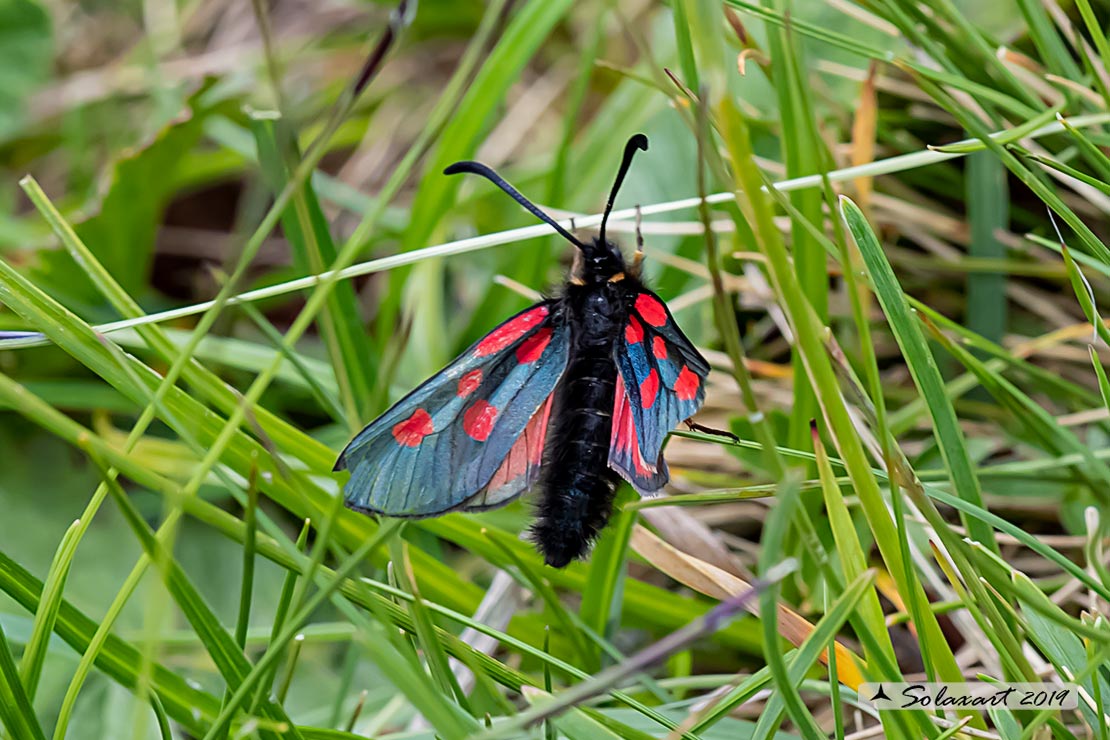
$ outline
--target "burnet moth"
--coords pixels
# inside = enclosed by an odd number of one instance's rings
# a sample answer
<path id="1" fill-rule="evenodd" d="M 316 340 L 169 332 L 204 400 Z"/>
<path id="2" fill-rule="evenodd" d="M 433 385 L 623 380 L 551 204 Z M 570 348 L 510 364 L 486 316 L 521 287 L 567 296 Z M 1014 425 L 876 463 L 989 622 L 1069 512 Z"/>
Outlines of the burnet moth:
<path id="1" fill-rule="evenodd" d="M 531 536 L 549 566 L 562 567 L 586 554 L 610 516 L 619 476 L 644 495 L 659 491 L 669 478 L 661 450 L 667 433 L 701 407 L 709 365 L 676 324 L 665 303 L 638 278 L 643 255 L 639 247 L 629 265 L 617 245 L 606 238 L 606 222 L 636 150 L 648 150 L 647 137 L 638 133 L 628 141 L 596 238 L 582 243 L 484 164 L 464 160 L 445 169 L 445 174 L 472 173 L 485 177 L 580 250 L 560 296 L 542 301 L 505 321 L 358 433 L 338 458 L 335 469 L 352 473 L 345 487 L 345 503 L 355 510 L 394 517 L 421 518 L 457 511 L 480 511 L 504 505 L 537 484 L 540 494 Z"/>

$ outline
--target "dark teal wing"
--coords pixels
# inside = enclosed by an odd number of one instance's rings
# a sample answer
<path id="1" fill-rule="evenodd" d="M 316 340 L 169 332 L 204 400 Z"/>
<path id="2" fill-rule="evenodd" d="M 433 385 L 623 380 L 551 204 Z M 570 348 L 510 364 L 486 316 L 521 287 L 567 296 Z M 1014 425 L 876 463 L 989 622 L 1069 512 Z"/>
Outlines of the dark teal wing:
<path id="1" fill-rule="evenodd" d="M 618 394 L 615 404 L 613 441 L 610 454 L 609 464 L 643 493 L 658 490 L 667 481 L 667 471 L 661 453 L 666 436 L 674 427 L 697 412 L 704 400 L 704 383 L 709 371 L 709 365 L 679 328 L 665 303 L 653 293 L 644 289 L 630 296 L 627 323 L 615 346 L 615 361 L 620 372 L 623 394 Z"/>
<path id="2" fill-rule="evenodd" d="M 566 367 L 570 344 L 569 331 L 557 302 L 547 301 L 535 305 L 501 324 L 447 366 L 364 428 L 341 454 L 335 468 L 352 472 L 345 488 L 346 504 L 352 508 L 399 517 L 425 517 L 460 509 L 484 509 L 506 503 L 536 481 L 542 450 L 550 399 Z"/>

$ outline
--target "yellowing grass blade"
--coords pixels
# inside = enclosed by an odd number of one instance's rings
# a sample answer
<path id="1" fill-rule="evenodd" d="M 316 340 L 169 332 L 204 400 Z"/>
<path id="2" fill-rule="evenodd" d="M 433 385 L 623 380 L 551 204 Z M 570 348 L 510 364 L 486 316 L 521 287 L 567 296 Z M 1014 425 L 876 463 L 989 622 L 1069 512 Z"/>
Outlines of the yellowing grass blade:
<path id="1" fill-rule="evenodd" d="M 753 587 L 748 582 L 715 566 L 687 554 L 671 546 L 642 526 L 638 526 L 633 530 L 631 543 L 634 550 L 658 569 L 677 581 L 702 594 L 722 600 L 733 597 Z M 795 646 L 800 646 L 814 630 L 814 625 L 785 605 L 779 604 L 778 609 L 779 633 Z M 841 643 L 835 641 L 837 677 L 840 682 L 854 689 L 864 682 L 858 666 L 864 664 L 863 659 Z M 747 610 L 758 616 L 758 607 L 753 603 Z M 828 665 L 828 656 L 825 650 L 820 659 L 823 664 Z"/>

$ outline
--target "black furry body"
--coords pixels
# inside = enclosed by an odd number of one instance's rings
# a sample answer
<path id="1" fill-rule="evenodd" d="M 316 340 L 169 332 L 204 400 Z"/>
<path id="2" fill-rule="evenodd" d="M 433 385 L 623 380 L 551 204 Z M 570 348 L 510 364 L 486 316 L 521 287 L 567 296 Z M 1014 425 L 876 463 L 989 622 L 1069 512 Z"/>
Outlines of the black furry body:
<path id="1" fill-rule="evenodd" d="M 579 279 L 568 284 L 559 305 L 571 330 L 571 346 L 567 368 L 555 392 L 552 420 L 549 425 L 536 519 L 530 533 L 549 566 L 562 567 L 586 554 L 609 518 L 619 477 L 608 465 L 618 370 L 613 357 L 615 344 L 627 319 L 629 298 L 639 289 L 639 281 L 625 274 L 623 265 L 606 259 L 600 264 L 587 264 Z M 609 280 L 615 275 L 626 276 L 616 282 Z"/>

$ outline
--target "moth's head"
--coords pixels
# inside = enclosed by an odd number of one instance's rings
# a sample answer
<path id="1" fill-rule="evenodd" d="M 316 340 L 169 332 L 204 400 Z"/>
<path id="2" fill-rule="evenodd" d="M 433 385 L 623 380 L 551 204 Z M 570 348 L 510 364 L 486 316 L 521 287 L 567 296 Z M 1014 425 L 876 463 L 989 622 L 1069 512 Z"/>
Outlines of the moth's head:
<path id="1" fill-rule="evenodd" d="M 623 254 L 620 245 L 613 241 L 603 238 L 600 234 L 591 238 L 590 248 L 590 252 L 601 257 L 611 257 L 622 258 Z"/>
<path id="2" fill-rule="evenodd" d="M 602 282 L 619 273 L 625 272 L 625 260 L 619 245 L 598 235 L 592 238 L 586 246 L 579 251 L 572 267 L 572 276 L 587 282 Z"/>
<path id="3" fill-rule="evenodd" d="M 599 277 L 606 279 L 625 270 L 625 262 L 619 246 L 606 238 L 606 225 L 616 197 L 637 150 L 646 151 L 648 147 L 647 137 L 642 134 L 634 134 L 626 144 L 620 167 L 609 196 L 599 229 L 598 235 L 588 242 L 581 241 L 525 197 L 511 185 L 486 165 L 472 161 L 462 161 L 451 165 L 444 170 L 445 174 L 471 173 L 481 175 L 492 182 L 532 214 L 552 227 L 579 249 L 572 272 L 575 276 L 587 279 Z"/>

